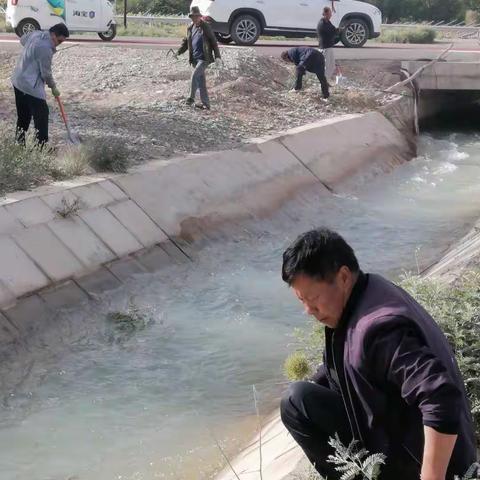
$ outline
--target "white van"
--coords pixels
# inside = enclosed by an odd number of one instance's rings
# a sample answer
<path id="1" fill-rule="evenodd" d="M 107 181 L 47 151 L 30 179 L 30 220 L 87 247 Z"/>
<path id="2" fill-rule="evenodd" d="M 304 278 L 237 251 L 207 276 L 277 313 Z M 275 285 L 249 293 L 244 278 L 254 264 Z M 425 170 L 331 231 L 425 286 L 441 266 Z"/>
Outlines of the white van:
<path id="1" fill-rule="evenodd" d="M 331 21 L 336 26 L 342 26 L 342 33 L 338 40 L 342 42 L 346 47 L 355 48 L 362 47 L 368 39 L 375 38 L 380 35 L 382 19 L 381 11 L 376 7 L 363 1 L 349 0 L 294 0 L 193 0 L 190 6 L 198 6 L 202 14 L 212 26 L 220 42 L 225 43 L 234 42 L 239 45 L 253 45 L 261 35 L 290 37 L 294 38 L 315 36 L 317 25 L 322 16 L 323 7 L 334 4 L 335 10 Z"/>
<path id="2" fill-rule="evenodd" d="M 75 32 L 97 32 L 100 38 L 105 41 L 111 41 L 116 35 L 116 25 L 114 17 L 114 5 L 108 0 L 8 0 L 6 12 L 6 21 L 15 31 L 18 36 L 36 30 L 46 30 L 57 23 L 65 23 L 69 30 Z"/>

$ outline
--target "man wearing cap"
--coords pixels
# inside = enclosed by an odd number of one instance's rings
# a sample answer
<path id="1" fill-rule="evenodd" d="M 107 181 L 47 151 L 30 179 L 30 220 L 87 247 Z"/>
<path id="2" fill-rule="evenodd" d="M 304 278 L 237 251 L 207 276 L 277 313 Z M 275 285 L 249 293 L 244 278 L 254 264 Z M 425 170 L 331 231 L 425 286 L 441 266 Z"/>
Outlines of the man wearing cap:
<path id="1" fill-rule="evenodd" d="M 194 105 L 198 108 L 205 110 L 210 110 L 210 103 L 206 83 L 205 71 L 211 63 L 222 61 L 216 38 L 209 24 L 203 20 L 202 16 L 198 7 L 192 7 L 189 16 L 193 23 L 187 28 L 187 35 L 184 39 L 181 46 L 177 51 L 177 55 L 181 55 L 188 50 L 189 54 L 189 62 L 194 68 L 191 79 L 191 86 L 190 95 L 186 101 L 187 105 L 191 105 L 195 104 L 195 98 L 197 90 L 200 90 L 200 95 L 201 103 Z"/>
<path id="2" fill-rule="evenodd" d="M 28 129 L 33 117 L 37 140 L 39 144 L 45 144 L 48 140 L 48 129 L 49 109 L 46 101 L 45 84 L 50 88 L 54 97 L 61 96 L 57 88 L 52 73 L 52 58 L 58 46 L 69 37 L 69 31 L 65 24 L 60 23 L 53 26 L 47 31 L 36 31 L 23 35 L 20 39 L 20 43 L 24 47 L 12 76 L 12 83 L 14 88 L 17 112 L 17 124 L 16 128 L 17 142 L 25 143 L 25 133 Z"/>

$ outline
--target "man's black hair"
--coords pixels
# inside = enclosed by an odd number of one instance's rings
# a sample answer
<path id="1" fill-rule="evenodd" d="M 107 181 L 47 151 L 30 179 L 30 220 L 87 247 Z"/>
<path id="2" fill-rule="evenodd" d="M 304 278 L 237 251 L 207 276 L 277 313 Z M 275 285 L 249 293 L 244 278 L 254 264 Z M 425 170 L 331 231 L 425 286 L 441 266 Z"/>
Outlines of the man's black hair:
<path id="1" fill-rule="evenodd" d="M 49 30 L 50 33 L 54 33 L 57 37 L 62 36 L 66 38 L 70 37 L 69 36 L 69 31 L 67 27 L 64 23 L 59 23 L 57 24 L 52 26 Z"/>
<path id="2" fill-rule="evenodd" d="M 339 271 L 342 266 L 346 266 L 354 273 L 359 272 L 359 266 L 358 261 L 353 250 L 339 234 L 326 228 L 319 228 L 302 234 L 286 249 L 283 255 L 282 277 L 285 282 L 291 286 L 297 276 L 303 274 L 319 280 L 331 281 L 334 275 Z"/>

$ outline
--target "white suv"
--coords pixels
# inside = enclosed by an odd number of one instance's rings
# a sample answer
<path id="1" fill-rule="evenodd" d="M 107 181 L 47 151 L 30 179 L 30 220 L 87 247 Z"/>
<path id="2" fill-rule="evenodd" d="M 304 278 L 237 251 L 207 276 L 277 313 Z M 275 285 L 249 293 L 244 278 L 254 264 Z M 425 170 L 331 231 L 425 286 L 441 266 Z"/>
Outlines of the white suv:
<path id="1" fill-rule="evenodd" d="M 202 14 L 211 24 L 220 42 L 225 43 L 234 42 L 239 45 L 253 45 L 261 35 L 295 37 L 315 36 L 317 25 L 322 15 L 323 7 L 332 5 L 332 0 L 193 0 L 190 6 L 198 6 Z M 334 25 L 343 27 L 339 40 L 347 47 L 362 47 L 369 38 L 375 38 L 379 36 L 382 19 L 381 11 L 376 7 L 362 1 L 352 0 L 334 0 L 335 12 L 331 20 Z"/>

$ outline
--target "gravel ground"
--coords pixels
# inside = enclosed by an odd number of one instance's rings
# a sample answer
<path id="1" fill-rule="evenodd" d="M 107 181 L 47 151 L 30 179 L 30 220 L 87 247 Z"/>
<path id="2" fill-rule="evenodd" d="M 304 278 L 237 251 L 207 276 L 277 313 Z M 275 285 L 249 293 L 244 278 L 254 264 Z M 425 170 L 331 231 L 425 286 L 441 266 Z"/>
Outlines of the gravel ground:
<path id="1" fill-rule="evenodd" d="M 323 103 L 317 77 L 307 76 L 303 93 L 288 93 L 293 81 L 294 69 L 277 58 L 256 55 L 253 49 L 223 49 L 224 68 L 210 67 L 207 80 L 211 97 L 212 109 L 209 113 L 183 105 L 188 92 L 191 69 L 186 55 L 176 60 L 165 51 L 128 48 L 116 48 L 72 46 L 54 56 L 54 73 L 73 127 L 84 139 L 118 137 L 126 141 L 132 153 L 132 161 L 139 163 L 153 158 L 168 157 L 178 154 L 235 147 L 253 137 L 261 136 L 340 114 L 367 111 L 387 102 L 390 97 L 381 93 L 382 89 L 398 80 L 394 73 L 399 67 L 393 62 L 346 62 L 341 65 L 347 81 L 332 89 L 331 101 Z M 9 79 L 16 59 L 11 53 L 0 52 L 0 119 L 14 124 L 15 108 Z M 51 143 L 61 146 L 65 138 L 63 126 L 51 96 Z"/>

